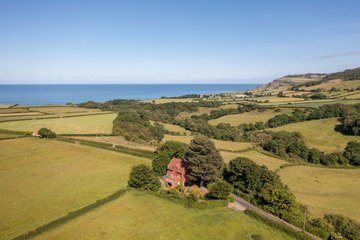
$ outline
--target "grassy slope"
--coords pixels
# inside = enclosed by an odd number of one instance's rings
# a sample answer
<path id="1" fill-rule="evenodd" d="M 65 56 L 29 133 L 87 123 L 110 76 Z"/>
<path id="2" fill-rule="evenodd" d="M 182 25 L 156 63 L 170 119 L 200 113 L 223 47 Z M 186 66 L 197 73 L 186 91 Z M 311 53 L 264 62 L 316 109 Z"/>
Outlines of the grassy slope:
<path id="1" fill-rule="evenodd" d="M 359 140 L 359 137 L 353 136 L 347 136 L 335 131 L 334 129 L 336 125 L 340 124 L 338 120 L 334 118 L 329 119 L 325 119 L 309 121 L 291 124 L 285 125 L 281 127 L 270 129 L 268 130 L 275 131 L 279 131 L 283 130 L 288 131 L 295 131 L 299 132 L 304 136 L 306 144 L 311 148 L 314 147 L 326 152 L 333 152 L 342 151 L 345 147 L 348 142 L 354 140 Z"/>
<path id="2" fill-rule="evenodd" d="M 274 171 L 280 168 L 280 166 L 284 165 L 289 163 L 284 160 L 282 160 L 272 157 L 266 155 L 261 153 L 254 150 L 249 151 L 237 153 L 236 153 L 221 151 L 221 154 L 224 159 L 225 162 L 227 163 L 231 160 L 238 157 L 244 157 L 248 158 L 256 163 L 260 165 L 264 165 L 269 168 L 269 169 Z"/>
<path id="3" fill-rule="evenodd" d="M 360 210 L 359 206 L 360 198 L 360 184 L 357 183 L 360 178 L 360 169 L 335 169 L 301 166 L 295 166 L 293 167 L 287 167 L 280 170 L 279 173 L 283 182 L 288 185 L 290 189 L 296 196 L 297 200 L 309 207 L 310 211 L 310 216 L 315 217 L 320 217 L 325 213 L 335 213 L 344 215 L 358 221 L 360 224 Z"/>
<path id="4" fill-rule="evenodd" d="M 281 109 L 281 112 L 276 112 L 273 110 L 268 110 L 261 112 L 257 111 L 253 111 L 240 114 L 228 115 L 215 119 L 209 121 L 209 124 L 216 125 L 220 123 L 228 123 L 232 125 L 233 126 L 238 126 L 239 124 L 246 123 L 253 123 L 261 121 L 265 122 L 276 115 L 285 113 L 288 114 L 292 112 L 292 109 L 288 108 L 290 109 Z"/>
<path id="5" fill-rule="evenodd" d="M 252 147 L 251 143 L 243 142 L 236 142 L 224 141 L 212 139 L 212 140 L 215 144 L 217 149 L 223 150 L 236 151 L 247 149 L 247 148 Z M 193 136 L 179 136 L 165 135 L 163 141 L 174 141 L 183 142 L 189 144 Z"/>
<path id="6" fill-rule="evenodd" d="M 144 163 L 150 164 L 150 160 L 95 148 L 61 142 L 31 138 L 20 138 L 22 139 L 0 141 L 0 214 L 1 218 L 0 225 L 0 236 L 6 240 L 64 215 L 69 212 L 89 204 L 112 193 L 121 188 L 125 188 L 130 168 L 135 164 Z"/>
<path id="7" fill-rule="evenodd" d="M 37 239 L 74 239 L 78 238 L 83 239 L 178 239 L 249 239 L 252 234 L 260 234 L 266 239 L 291 239 L 290 237 L 259 222 L 241 213 L 239 213 L 227 208 L 220 208 L 205 210 L 188 209 L 179 204 L 154 196 L 139 192 L 130 192 L 119 199 L 106 205 L 59 228 L 39 236 Z"/>
<path id="8" fill-rule="evenodd" d="M 87 116 L 64 118 L 47 119 L 31 120 L 8 122 L 0 123 L 0 128 L 10 130 L 33 131 L 37 130 L 42 127 L 47 127 L 59 134 L 62 133 L 75 133 L 79 134 L 90 133 L 112 133 L 112 121 L 116 118 L 117 114 L 115 113 L 113 114 L 106 114 Z"/>

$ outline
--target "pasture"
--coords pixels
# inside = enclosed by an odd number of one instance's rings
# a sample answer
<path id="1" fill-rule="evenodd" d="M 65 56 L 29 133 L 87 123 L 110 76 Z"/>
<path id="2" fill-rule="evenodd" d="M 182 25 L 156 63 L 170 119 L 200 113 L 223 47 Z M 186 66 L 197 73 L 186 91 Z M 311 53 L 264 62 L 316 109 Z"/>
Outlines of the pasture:
<path id="1" fill-rule="evenodd" d="M 63 240 L 80 238 L 81 239 L 147 239 L 225 239 L 252 239 L 250 235 L 260 235 L 265 239 L 271 240 L 286 239 L 292 239 L 291 237 L 248 216 L 225 207 L 221 207 L 213 209 L 201 210 L 186 208 L 182 205 L 159 197 L 147 194 L 142 192 L 133 191 L 127 193 L 118 199 L 51 231 L 39 235 L 36 239 L 59 239 Z"/>
<path id="2" fill-rule="evenodd" d="M 306 87 L 304 87 L 305 90 L 320 89 L 324 91 L 327 91 L 334 87 L 342 90 L 351 88 L 355 88 L 360 87 L 360 80 L 343 81 L 341 80 L 330 80 L 330 81 L 320 84 L 312 86 Z"/>
<path id="3" fill-rule="evenodd" d="M 71 136 L 71 138 L 76 139 L 91 141 L 105 143 L 109 143 L 114 145 L 118 145 L 134 149 L 146 150 L 151 151 L 155 151 L 156 149 L 156 147 L 149 145 L 142 144 L 129 141 L 127 141 L 121 136 L 95 136 L 97 137 L 89 136 Z"/>
<path id="4" fill-rule="evenodd" d="M 243 157 L 247 158 L 251 160 L 259 165 L 263 165 L 267 167 L 269 169 L 273 171 L 279 169 L 281 165 L 288 164 L 288 162 L 287 161 L 268 156 L 255 150 L 251 150 L 249 151 L 240 152 L 236 153 L 232 152 L 220 151 L 221 154 L 225 162 L 228 163 L 229 161 L 238 157 Z"/>
<path id="5" fill-rule="evenodd" d="M 30 138 L 20 138 L 20 139 L 0 141 L 0 214 L 1 218 L 0 225 L 0 235 L 2 239 L 10 239 L 64 215 L 71 211 L 78 209 L 108 195 L 118 190 L 126 187 L 129 171 L 131 166 L 142 163 L 150 164 L 150 160 L 91 147 L 49 140 Z"/>
<path id="6" fill-rule="evenodd" d="M 291 132 L 300 132 L 303 136 L 308 147 L 313 148 L 317 148 L 322 151 L 330 153 L 333 152 L 341 152 L 346 146 L 347 142 L 355 140 L 360 140 L 358 136 L 348 136 L 334 130 L 336 125 L 341 124 L 336 118 L 331 118 L 329 119 L 325 119 L 308 121 L 291 124 L 285 125 L 277 128 L 267 129 L 273 131 L 279 131 L 283 130 Z"/>
<path id="7" fill-rule="evenodd" d="M 359 206 L 360 198 L 360 184 L 358 184 L 360 177 L 360 169 L 334 169 L 318 167 L 300 166 L 292 166 L 290 167 L 283 168 L 278 172 L 282 180 L 296 196 L 298 201 L 305 205 L 309 208 L 311 217 L 320 217 L 326 213 L 332 213 L 341 214 L 359 222 L 360 222 L 360 210 Z"/>
<path id="8" fill-rule="evenodd" d="M 247 149 L 253 146 L 251 145 L 253 144 L 246 142 L 236 142 L 224 141 L 213 139 L 211 139 L 214 143 L 216 147 L 218 150 L 233 151 L 239 151 Z M 194 136 L 174 136 L 165 134 L 163 141 L 163 142 L 168 141 L 175 141 L 182 142 L 188 144 L 189 144 L 193 137 Z"/>
<path id="9" fill-rule="evenodd" d="M 267 120 L 279 114 L 288 114 L 292 112 L 292 109 L 288 108 L 282 108 L 284 109 L 280 109 L 280 112 L 276 112 L 273 110 L 259 111 L 255 111 L 247 112 L 240 114 L 227 115 L 216 119 L 208 120 L 209 124 L 213 125 L 217 125 L 220 123 L 225 123 L 229 124 L 233 126 L 238 126 L 239 124 L 248 123 L 253 123 L 261 121 L 265 123 Z"/>
<path id="10" fill-rule="evenodd" d="M 191 98 L 161 98 L 162 99 L 158 99 L 144 100 L 140 102 L 147 102 L 157 104 L 169 103 L 173 102 L 177 103 L 175 102 L 192 102 L 196 101 Z"/>
<path id="11" fill-rule="evenodd" d="M 100 114 L 88 116 L 83 116 L 63 118 L 44 119 L 4 122 L 0 123 L 0 129 L 12 130 L 19 131 L 34 131 L 44 127 L 48 128 L 59 134 L 71 134 L 102 133 L 112 133 L 112 129 L 113 125 L 112 122 L 117 116 L 116 112 L 111 114 Z"/>
<path id="12" fill-rule="evenodd" d="M 82 112 L 90 113 L 94 113 L 101 112 L 101 110 L 97 109 L 93 109 L 85 108 L 70 106 L 59 106 L 55 107 L 49 106 L 43 106 L 39 107 L 35 107 L 29 108 L 29 110 L 34 111 L 36 111 L 49 114 L 56 114 L 75 113 L 84 113 Z"/>

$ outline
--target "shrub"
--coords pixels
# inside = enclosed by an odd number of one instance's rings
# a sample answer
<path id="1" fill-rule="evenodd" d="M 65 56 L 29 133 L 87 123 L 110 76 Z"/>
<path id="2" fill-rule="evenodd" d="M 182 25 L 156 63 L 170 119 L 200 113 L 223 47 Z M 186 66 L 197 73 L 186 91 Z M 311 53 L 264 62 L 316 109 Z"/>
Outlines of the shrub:
<path id="1" fill-rule="evenodd" d="M 206 195 L 207 198 L 212 199 L 227 199 L 230 195 L 232 192 L 232 186 L 228 183 L 220 178 L 213 183 L 209 184 L 208 188 L 209 190 L 209 191 Z"/>
<path id="2" fill-rule="evenodd" d="M 160 183 L 158 178 L 154 175 L 149 166 L 148 166 L 144 164 L 142 164 L 132 167 L 129 177 L 128 184 L 131 187 L 143 190 L 150 190 L 155 191 L 159 189 L 160 187 Z"/>
<path id="3" fill-rule="evenodd" d="M 45 138 L 55 138 L 57 136 L 55 132 L 54 132 L 49 129 L 45 128 L 41 128 L 38 132 L 38 135 L 39 133 L 40 137 Z"/>
<path id="4" fill-rule="evenodd" d="M 348 160 L 350 164 L 356 166 L 360 166 L 360 142 L 352 141 L 348 143 L 343 154 L 344 157 Z"/>

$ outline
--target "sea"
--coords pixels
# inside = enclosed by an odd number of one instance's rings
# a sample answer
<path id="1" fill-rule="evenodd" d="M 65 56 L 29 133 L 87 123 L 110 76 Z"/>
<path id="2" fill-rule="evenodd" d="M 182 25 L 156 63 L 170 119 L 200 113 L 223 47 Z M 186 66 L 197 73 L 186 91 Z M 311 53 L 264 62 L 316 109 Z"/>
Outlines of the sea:
<path id="1" fill-rule="evenodd" d="M 231 92 L 235 92 L 247 90 L 254 88 L 259 84 L 87 84 L 70 85 L 64 84 L 54 85 L 34 84 L 21 85 L 19 84 L 9 85 L 0 85 L 0 104 L 40 105 L 49 104 L 55 104 L 78 103 L 89 101 L 103 102 L 115 99 L 128 99 L 141 100 L 154 99 L 164 97 L 174 97 L 189 94 L 205 94 Z"/>

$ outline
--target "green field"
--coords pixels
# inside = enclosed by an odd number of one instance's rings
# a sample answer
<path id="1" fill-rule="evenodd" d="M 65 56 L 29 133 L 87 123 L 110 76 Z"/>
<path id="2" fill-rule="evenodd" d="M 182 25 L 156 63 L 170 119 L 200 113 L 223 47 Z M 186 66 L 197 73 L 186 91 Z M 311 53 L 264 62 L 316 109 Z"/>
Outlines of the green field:
<path id="1" fill-rule="evenodd" d="M 54 230 L 44 233 L 35 239 L 59 239 L 63 240 L 72 239 L 142 239 L 146 240 L 153 239 L 159 240 L 166 239 L 182 239 L 186 240 L 191 239 L 252 239 L 251 235 L 255 234 L 260 235 L 266 240 L 293 239 L 288 236 L 242 213 L 237 212 L 225 207 L 205 210 L 199 210 L 186 208 L 177 203 L 151 195 L 139 192 L 130 192 L 114 201 L 85 215 L 78 218 Z"/>
<path id="2" fill-rule="evenodd" d="M 310 216 L 315 217 L 320 217 L 326 213 L 333 213 L 340 214 L 352 218 L 360 223 L 360 210 L 359 206 L 360 200 L 360 184 L 358 184 L 360 177 L 360 169 L 334 169 L 303 166 L 285 167 L 279 171 L 282 181 L 289 186 L 290 190 L 296 195 L 298 201 L 310 208 Z"/>
<path id="3" fill-rule="evenodd" d="M 237 153 L 222 151 L 220 151 L 221 154 L 225 162 L 228 163 L 229 161 L 238 157 L 243 157 L 248 158 L 257 164 L 266 166 L 270 170 L 274 171 L 280 168 L 280 166 L 284 165 L 289 163 L 284 160 L 282 160 L 272 157 L 268 156 L 255 150 L 251 150 L 249 151 L 241 152 Z"/>
<path id="4" fill-rule="evenodd" d="M 248 123 L 253 123 L 261 121 L 265 123 L 267 120 L 279 114 L 288 114 L 292 112 L 292 108 L 284 108 L 286 109 L 281 109 L 281 111 L 280 112 L 276 112 L 273 110 L 268 110 L 260 112 L 261 111 L 253 111 L 240 114 L 227 115 L 219 118 L 215 119 L 209 121 L 209 124 L 213 125 L 217 125 L 220 123 L 227 123 L 232 125 L 233 126 L 238 126 L 239 124 Z"/>
<path id="5" fill-rule="evenodd" d="M 15 134 L 2 133 L 0 131 L 0 139 L 4 139 L 19 136 Z"/>
<path id="6" fill-rule="evenodd" d="M 35 111 L 51 114 L 55 114 L 72 113 L 76 113 L 83 112 L 92 113 L 101 112 L 101 110 L 97 109 L 93 109 L 77 107 L 69 106 L 54 107 L 48 106 L 43 106 L 41 107 L 36 107 L 30 108 L 30 110 Z"/>
<path id="7" fill-rule="evenodd" d="M 72 133 L 80 134 L 91 133 L 112 133 L 112 128 L 113 126 L 112 121 L 116 118 L 117 114 L 113 113 L 114 114 L 102 114 L 87 116 L 76 117 L 62 118 L 46 119 L 28 120 L 20 121 L 6 122 L 0 123 L 0 129 L 14 130 L 21 131 L 33 131 L 37 130 L 42 127 L 46 127 L 50 129 L 59 134 Z"/>
<path id="8" fill-rule="evenodd" d="M 150 164 L 150 160 L 105 150 L 68 143 L 34 138 L 20 138 L 22 139 L 0 141 L 0 214 L 1 218 L 0 225 L 0 239 L 9 239 L 33 229 L 38 226 L 65 215 L 69 212 L 78 209 L 125 187 L 131 166 L 142 163 Z"/>
<path id="9" fill-rule="evenodd" d="M 291 132 L 294 131 L 300 132 L 304 137 L 306 143 L 308 147 L 313 148 L 313 147 L 329 153 L 332 152 L 341 152 L 346 146 L 347 142 L 355 140 L 360 140 L 358 136 L 349 136 L 335 131 L 334 129 L 336 125 L 341 124 L 338 120 L 334 118 L 329 119 L 315 120 L 297 123 L 285 125 L 277 128 L 267 129 L 273 131 L 279 131 L 283 130 Z"/>
<path id="10" fill-rule="evenodd" d="M 324 91 L 327 91 L 334 87 L 343 90 L 343 89 L 354 88 L 360 87 L 360 80 L 343 81 L 339 80 L 330 80 L 330 81 L 320 84 L 308 87 L 304 87 L 305 90 L 320 89 Z"/>
<path id="11" fill-rule="evenodd" d="M 252 144 L 247 142 L 237 142 L 223 141 L 214 139 L 210 139 L 215 143 L 216 148 L 220 150 L 235 151 L 239 151 L 244 150 L 248 148 L 252 147 Z M 189 144 L 193 137 L 194 136 L 174 136 L 165 134 L 163 141 L 163 142 L 168 141 L 176 141 L 185 143 Z"/>

